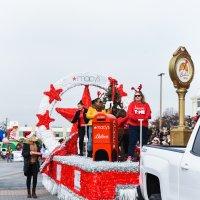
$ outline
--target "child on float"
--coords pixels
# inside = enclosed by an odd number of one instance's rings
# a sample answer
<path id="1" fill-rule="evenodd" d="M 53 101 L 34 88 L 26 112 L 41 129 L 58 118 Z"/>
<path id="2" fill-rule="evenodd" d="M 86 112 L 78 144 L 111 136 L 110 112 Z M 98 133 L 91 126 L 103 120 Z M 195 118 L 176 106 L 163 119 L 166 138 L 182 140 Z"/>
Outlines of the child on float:
<path id="1" fill-rule="evenodd" d="M 148 120 L 151 119 L 151 110 L 149 105 L 145 100 L 145 98 L 141 90 L 142 89 L 142 85 L 140 85 L 137 90 L 135 88 L 131 88 L 136 91 L 135 92 L 133 101 L 129 104 L 127 113 L 128 119 L 127 123 L 129 126 L 129 139 L 128 156 L 127 160 L 132 161 L 134 161 L 134 153 L 137 142 L 139 142 L 140 138 L 140 123 L 139 119 L 143 119 L 142 124 L 142 145 L 143 145 L 147 144 L 148 140 Z"/>

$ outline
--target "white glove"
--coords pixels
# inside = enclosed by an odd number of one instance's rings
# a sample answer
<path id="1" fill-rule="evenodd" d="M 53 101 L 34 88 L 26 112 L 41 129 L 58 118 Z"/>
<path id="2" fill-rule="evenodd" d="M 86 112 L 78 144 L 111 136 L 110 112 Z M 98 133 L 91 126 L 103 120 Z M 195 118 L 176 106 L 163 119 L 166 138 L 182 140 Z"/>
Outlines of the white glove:
<path id="1" fill-rule="evenodd" d="M 112 108 L 113 104 L 113 101 L 107 101 L 105 105 L 105 109 L 107 109 Z"/>

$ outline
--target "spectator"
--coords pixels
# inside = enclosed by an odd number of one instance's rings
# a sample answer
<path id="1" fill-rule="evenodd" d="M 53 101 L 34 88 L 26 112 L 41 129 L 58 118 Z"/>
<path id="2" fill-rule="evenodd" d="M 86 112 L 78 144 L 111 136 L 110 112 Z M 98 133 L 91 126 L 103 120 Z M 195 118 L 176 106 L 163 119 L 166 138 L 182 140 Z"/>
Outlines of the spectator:
<path id="1" fill-rule="evenodd" d="M 8 163 L 9 161 L 12 162 L 12 150 L 10 146 L 8 146 L 7 148 L 6 155 L 6 159 Z"/>
<path id="2" fill-rule="evenodd" d="M 0 149 L 0 159 L 4 158 L 3 157 L 2 151 Z"/>
<path id="3" fill-rule="evenodd" d="M 19 142 L 16 147 L 17 151 L 21 151 L 23 147 L 23 146 L 22 142 Z"/>
<path id="4" fill-rule="evenodd" d="M 151 144 L 154 145 L 160 145 L 160 141 L 159 138 L 155 137 L 154 137 Z"/>
<path id="5" fill-rule="evenodd" d="M 194 127 L 197 122 L 200 116 L 199 112 L 195 113 L 197 114 L 191 119 L 194 121 Z"/>
<path id="6" fill-rule="evenodd" d="M 62 138 L 57 141 L 61 144 L 63 144 L 65 142 L 64 138 Z"/>
<path id="7" fill-rule="evenodd" d="M 24 174 L 27 178 L 26 182 L 27 188 L 27 198 L 32 198 L 30 197 L 37 198 L 36 191 L 37 180 L 37 176 L 39 171 L 39 157 L 41 156 L 40 149 L 39 145 L 36 144 L 37 140 L 37 139 L 33 134 L 31 137 L 27 139 L 26 143 L 23 144 L 23 148 L 22 155 L 24 158 Z M 33 182 L 32 191 L 32 195 L 31 192 L 30 188 L 31 186 L 31 180 L 33 176 Z"/>

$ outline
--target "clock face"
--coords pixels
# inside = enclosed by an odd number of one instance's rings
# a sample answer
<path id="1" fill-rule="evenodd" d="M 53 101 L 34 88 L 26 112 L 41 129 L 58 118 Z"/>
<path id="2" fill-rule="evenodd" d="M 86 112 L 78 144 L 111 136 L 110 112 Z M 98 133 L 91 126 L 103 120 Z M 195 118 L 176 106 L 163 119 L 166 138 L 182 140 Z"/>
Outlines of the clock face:
<path id="1" fill-rule="evenodd" d="M 181 82 L 186 83 L 191 80 L 191 79 L 193 75 L 193 68 L 189 60 L 185 58 L 181 58 L 177 61 L 176 66 L 176 72 L 177 76 Z"/>

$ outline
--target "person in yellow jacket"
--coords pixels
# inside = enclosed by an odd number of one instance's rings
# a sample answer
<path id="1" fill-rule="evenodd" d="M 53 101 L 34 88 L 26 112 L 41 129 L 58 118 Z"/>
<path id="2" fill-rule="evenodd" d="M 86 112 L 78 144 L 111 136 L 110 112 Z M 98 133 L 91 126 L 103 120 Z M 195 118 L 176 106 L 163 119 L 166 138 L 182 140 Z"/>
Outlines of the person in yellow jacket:
<path id="1" fill-rule="evenodd" d="M 92 157 L 92 122 L 95 115 L 99 112 L 107 113 L 106 112 L 104 109 L 103 103 L 100 98 L 97 98 L 92 101 L 92 106 L 88 108 L 88 110 L 86 114 L 86 117 L 90 120 L 87 125 L 88 125 L 88 141 L 87 145 L 88 157 Z"/>

